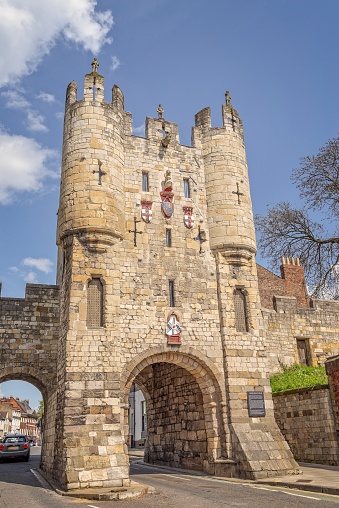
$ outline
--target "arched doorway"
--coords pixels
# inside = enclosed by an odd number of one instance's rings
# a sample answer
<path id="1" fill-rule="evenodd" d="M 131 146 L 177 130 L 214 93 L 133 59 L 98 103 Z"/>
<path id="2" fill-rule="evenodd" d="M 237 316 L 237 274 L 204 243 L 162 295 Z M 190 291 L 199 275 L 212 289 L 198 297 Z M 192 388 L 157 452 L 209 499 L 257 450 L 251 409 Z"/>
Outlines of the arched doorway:
<path id="1" fill-rule="evenodd" d="M 18 380 L 9 380 L 0 383 L 0 410 L 1 414 L 0 429 L 0 437 L 4 437 L 7 434 L 16 433 L 25 434 L 29 440 L 34 445 L 41 444 L 42 436 L 43 409 L 44 407 L 42 394 L 33 384 L 26 381 Z"/>
<path id="2" fill-rule="evenodd" d="M 54 448 L 54 435 L 56 403 L 56 388 L 55 384 L 48 383 L 35 372 L 33 367 L 28 369 L 25 367 L 6 367 L 2 369 L 0 377 L 0 384 L 10 381 L 22 381 L 34 386 L 40 392 L 43 403 L 43 416 L 39 420 L 39 427 L 37 433 L 41 446 L 41 460 L 40 467 L 47 472 L 51 472 L 53 468 Z M 20 432 L 25 433 L 31 432 L 26 424 L 21 421 L 20 428 Z"/>
<path id="3" fill-rule="evenodd" d="M 125 407 L 129 407 L 126 402 L 133 381 L 141 388 L 146 400 L 147 424 L 147 435 L 145 445 L 145 461 L 151 463 L 174 467 L 212 472 L 215 460 L 226 455 L 226 442 L 221 388 L 217 379 L 215 366 L 209 366 L 201 359 L 191 353 L 181 352 L 151 352 L 135 365 L 131 365 L 125 376 L 124 383 Z M 128 426 L 125 413 L 125 429 Z"/>

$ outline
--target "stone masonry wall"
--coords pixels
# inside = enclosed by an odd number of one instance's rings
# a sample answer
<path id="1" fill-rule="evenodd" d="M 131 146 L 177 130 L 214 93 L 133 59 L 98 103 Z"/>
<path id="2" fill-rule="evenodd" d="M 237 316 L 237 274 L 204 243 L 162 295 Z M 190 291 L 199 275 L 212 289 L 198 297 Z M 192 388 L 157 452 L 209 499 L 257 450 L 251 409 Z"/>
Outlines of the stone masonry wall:
<path id="1" fill-rule="evenodd" d="M 44 401 L 46 413 L 42 454 L 42 461 L 45 471 L 52 471 L 53 465 L 55 430 L 55 404 L 58 342 L 59 336 L 59 288 L 55 286 L 27 284 L 25 298 L 0 298 L 0 347 L 1 351 L 0 362 L 0 382 L 18 379 L 32 383 L 41 391 Z"/>
<path id="2" fill-rule="evenodd" d="M 339 453 L 338 438 L 335 431 L 335 426 L 329 390 L 328 387 L 321 386 L 310 389 L 305 389 L 291 390 L 279 393 L 273 395 L 275 417 L 278 425 L 283 435 L 288 443 L 295 458 L 297 461 L 334 465 L 339 465 Z"/>
<path id="3" fill-rule="evenodd" d="M 2 347 L 2 376 L 18 376 L 17 379 L 23 379 L 24 376 L 35 377 L 39 389 L 46 389 L 49 384 L 55 382 L 58 338 L 59 310 L 59 290 L 57 286 L 27 284 L 25 298 L 0 298 L 0 342 L 7 347 Z"/>
<path id="4" fill-rule="evenodd" d="M 276 296 L 275 300 L 276 310 L 263 309 L 266 340 L 266 350 L 269 361 L 269 368 L 271 374 L 280 370 L 282 363 L 288 365 L 299 362 L 297 347 L 297 339 L 305 340 L 310 357 L 310 364 L 316 365 L 323 364 L 326 359 L 339 353 L 338 331 L 339 327 L 339 302 L 315 300 L 312 301 L 312 308 L 298 308 L 296 298 Z"/>
<path id="5" fill-rule="evenodd" d="M 339 436 L 339 356 L 335 356 L 335 357 L 328 359 L 325 364 L 326 370 L 328 377 L 332 403 L 334 416 L 335 420 L 335 425 L 338 438 Z"/>
<path id="6" fill-rule="evenodd" d="M 165 363 L 153 365 L 153 396 L 147 409 L 149 441 L 146 450 L 146 461 L 173 467 L 180 467 L 199 470 L 203 470 L 203 462 L 207 457 L 207 441 L 204 416 L 202 394 L 197 383 L 192 375 L 184 369 Z"/>

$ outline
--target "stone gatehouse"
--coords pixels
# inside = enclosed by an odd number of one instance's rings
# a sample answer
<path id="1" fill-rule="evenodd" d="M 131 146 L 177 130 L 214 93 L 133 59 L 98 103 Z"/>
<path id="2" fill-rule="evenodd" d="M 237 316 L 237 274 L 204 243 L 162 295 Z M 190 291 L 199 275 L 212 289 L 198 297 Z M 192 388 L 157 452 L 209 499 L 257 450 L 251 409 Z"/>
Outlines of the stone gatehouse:
<path id="1" fill-rule="evenodd" d="M 124 110 L 124 96 L 115 84 L 110 103 L 104 100 L 104 78 L 98 74 L 95 59 L 90 73 L 85 76 L 84 93 L 78 97 L 76 82 L 71 82 L 67 89 L 63 141 L 63 152 L 57 232 L 58 257 L 57 286 L 27 285 L 25 300 L 0 298 L 1 380 L 23 379 L 36 385 L 44 396 L 46 415 L 41 468 L 65 489 L 130 485 L 127 447 L 128 427 L 128 394 L 133 381 L 142 388 L 147 404 L 149 434 L 146 445 L 146 459 L 151 462 L 201 470 L 218 475 L 256 478 L 298 471 L 298 467 L 275 421 L 269 375 L 279 361 L 276 344 L 279 340 L 279 354 L 289 361 L 296 356 L 298 337 L 306 337 L 311 347 L 321 344 L 326 355 L 338 346 L 327 334 L 331 323 L 337 322 L 337 307 L 333 305 L 318 310 L 297 306 L 297 300 L 284 293 L 271 310 L 261 307 L 255 258 L 256 246 L 242 123 L 227 91 L 222 110 L 222 127 L 212 128 L 209 107 L 196 114 L 191 147 L 181 145 L 177 125 L 165 119 L 163 108 L 159 105 L 156 118 L 146 117 L 146 138 L 132 136 L 132 115 Z"/>

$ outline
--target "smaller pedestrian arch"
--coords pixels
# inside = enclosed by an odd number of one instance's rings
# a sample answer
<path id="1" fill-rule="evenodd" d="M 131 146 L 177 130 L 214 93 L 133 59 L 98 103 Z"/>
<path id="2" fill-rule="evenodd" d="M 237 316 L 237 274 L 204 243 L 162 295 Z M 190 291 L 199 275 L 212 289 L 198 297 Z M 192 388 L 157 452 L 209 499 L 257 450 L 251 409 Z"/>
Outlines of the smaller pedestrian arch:
<path id="1" fill-rule="evenodd" d="M 46 376 L 32 365 L 31 366 L 14 364 L 3 367 L 0 372 L 0 384 L 9 381 L 24 381 L 31 384 L 37 388 L 41 393 L 44 404 L 44 414 L 41 423 L 42 444 L 41 453 L 41 462 L 40 467 L 47 472 L 51 472 L 53 469 L 54 447 L 54 442 L 56 410 L 56 380 L 50 376 Z"/>
<path id="2" fill-rule="evenodd" d="M 175 467 L 212 472 L 215 460 L 227 456 L 226 445 L 226 418 L 224 400 L 223 377 L 214 364 L 207 358 L 190 348 L 173 351 L 167 351 L 155 348 L 143 354 L 126 366 L 125 373 L 122 380 L 122 391 L 124 398 L 125 416 L 125 429 L 128 430 L 128 395 L 133 381 L 142 389 L 146 401 L 147 415 L 147 435 L 145 447 L 145 461 Z"/>

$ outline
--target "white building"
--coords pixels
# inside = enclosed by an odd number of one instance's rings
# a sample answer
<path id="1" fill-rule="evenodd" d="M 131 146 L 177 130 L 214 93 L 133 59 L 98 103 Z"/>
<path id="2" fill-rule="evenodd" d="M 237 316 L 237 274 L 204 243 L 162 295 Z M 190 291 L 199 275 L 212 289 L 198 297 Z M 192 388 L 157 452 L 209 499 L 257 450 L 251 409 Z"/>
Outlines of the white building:
<path id="1" fill-rule="evenodd" d="M 129 446 L 133 448 L 144 447 L 147 431 L 146 403 L 144 396 L 140 388 L 133 382 L 130 392 L 129 397 L 129 433 L 130 439 Z"/>
<path id="2" fill-rule="evenodd" d="M 9 421 L 8 412 L 6 411 L 0 411 L 0 438 L 1 438 L 9 432 L 9 426 L 10 422 Z"/>

